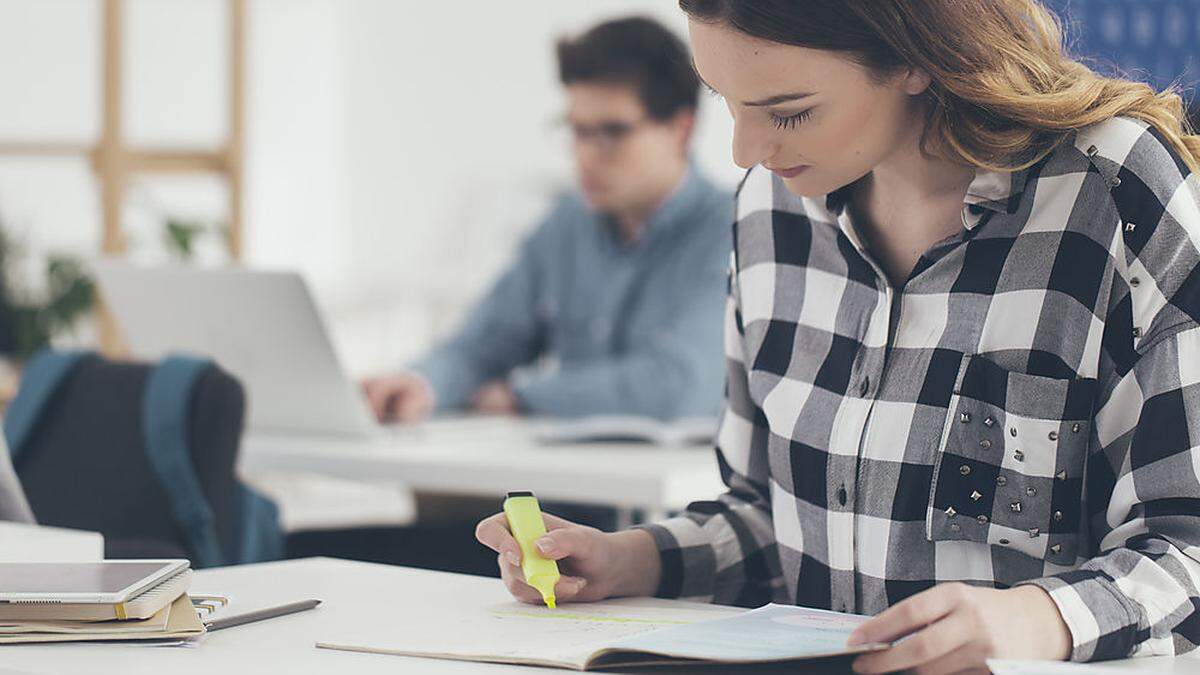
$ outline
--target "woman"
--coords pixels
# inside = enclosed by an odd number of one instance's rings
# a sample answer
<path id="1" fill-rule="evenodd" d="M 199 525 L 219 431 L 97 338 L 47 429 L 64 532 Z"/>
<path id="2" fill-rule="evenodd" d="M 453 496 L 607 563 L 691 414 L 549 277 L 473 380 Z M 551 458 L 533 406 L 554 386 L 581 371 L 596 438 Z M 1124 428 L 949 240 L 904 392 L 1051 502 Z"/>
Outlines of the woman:
<path id="1" fill-rule="evenodd" d="M 689 17 L 696 69 L 734 115 L 734 161 L 750 170 L 740 190 L 727 329 L 728 403 L 718 440 L 718 462 L 730 491 L 715 501 L 693 504 L 681 518 L 609 535 L 553 519 L 539 548 L 569 571 L 557 591 L 564 601 L 651 593 L 751 605 L 771 600 L 876 615 L 854 634 L 852 641 L 903 641 L 884 652 L 858 657 L 856 671 L 874 673 L 910 668 L 932 673 L 982 669 L 987 658 L 1095 659 L 1188 652 L 1200 636 L 1200 456 L 1192 439 L 1200 439 L 1200 224 L 1196 177 L 1200 140 L 1183 129 L 1180 98 L 1123 80 L 1103 78 L 1065 57 L 1053 15 L 1032 0 L 680 0 Z M 520 581 L 519 551 L 498 515 L 479 524 L 478 539 L 499 552 L 502 575 L 515 597 L 536 602 L 537 594 Z"/>

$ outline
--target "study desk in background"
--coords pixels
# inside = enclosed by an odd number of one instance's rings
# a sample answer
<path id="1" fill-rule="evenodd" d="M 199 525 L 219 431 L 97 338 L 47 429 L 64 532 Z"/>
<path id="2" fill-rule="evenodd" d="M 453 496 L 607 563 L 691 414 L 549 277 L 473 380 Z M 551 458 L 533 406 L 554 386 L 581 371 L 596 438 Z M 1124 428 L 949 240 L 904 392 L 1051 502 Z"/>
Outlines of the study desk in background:
<path id="1" fill-rule="evenodd" d="M 124 675 L 201 675 L 245 673 L 387 673 L 523 673 L 550 675 L 559 671 L 542 668 L 436 660 L 315 649 L 314 643 L 397 622 L 408 607 L 434 607 L 449 612 L 476 612 L 509 600 L 503 585 L 492 579 L 365 563 L 318 558 L 197 571 L 192 589 L 197 593 L 223 594 L 231 598 L 231 605 L 221 612 L 242 612 L 312 597 L 325 601 L 315 610 L 211 633 L 196 648 L 104 644 L 14 645 L 0 647 L 0 675 L 30 675 L 72 673 L 120 673 Z M 1199 660 L 1157 658 L 1114 662 L 1097 666 L 1097 673 L 1153 672 L 1174 675 L 1195 674 Z M 647 670 L 658 675 L 681 671 Z M 717 675 L 721 670 L 704 670 L 707 675 Z"/>
<path id="2" fill-rule="evenodd" d="M 430 421 L 419 425 L 383 430 L 379 436 L 361 439 L 310 435 L 249 435 L 242 444 L 240 467 L 243 472 L 276 471 L 305 471 L 357 480 L 395 480 L 419 492 L 486 497 L 500 498 L 511 489 L 533 490 L 542 501 L 566 501 L 618 508 L 620 526 L 631 524 L 636 510 L 650 520 L 659 519 L 697 499 L 711 499 L 724 491 L 711 445 L 670 447 L 639 443 L 596 443 L 540 444 L 529 422 L 500 418 L 461 418 Z"/>

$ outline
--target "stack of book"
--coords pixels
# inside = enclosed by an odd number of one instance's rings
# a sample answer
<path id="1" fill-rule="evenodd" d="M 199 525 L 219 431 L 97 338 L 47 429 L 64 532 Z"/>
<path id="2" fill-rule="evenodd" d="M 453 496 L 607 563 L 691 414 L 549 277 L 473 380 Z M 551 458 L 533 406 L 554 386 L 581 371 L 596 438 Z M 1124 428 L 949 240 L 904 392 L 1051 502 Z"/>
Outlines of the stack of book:
<path id="1" fill-rule="evenodd" d="M 192 574 L 185 561 L 106 561 L 93 563 L 0 563 L 0 645 L 16 643 L 130 640 L 178 642 L 201 636 L 206 630 L 199 613 L 225 603 L 219 598 L 193 598 L 188 595 Z"/>

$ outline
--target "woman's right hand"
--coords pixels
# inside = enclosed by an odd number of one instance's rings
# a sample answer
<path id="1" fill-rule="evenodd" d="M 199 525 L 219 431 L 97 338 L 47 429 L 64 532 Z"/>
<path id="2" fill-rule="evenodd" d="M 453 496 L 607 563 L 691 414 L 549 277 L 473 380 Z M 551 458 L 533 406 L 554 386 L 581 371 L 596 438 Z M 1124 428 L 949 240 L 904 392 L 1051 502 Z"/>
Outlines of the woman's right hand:
<path id="1" fill-rule="evenodd" d="M 651 534 L 642 530 L 630 530 L 614 533 L 606 533 L 594 528 L 580 525 L 549 514 L 542 514 L 548 533 L 534 544 L 542 556 L 558 562 L 561 577 L 555 588 L 556 599 L 560 602 L 588 602 L 616 596 L 652 595 L 658 587 L 661 570 L 660 556 Z M 538 591 L 525 583 L 521 566 L 521 549 L 509 531 L 504 513 L 498 513 L 483 520 L 477 526 L 476 537 L 484 545 L 497 552 L 501 577 L 511 594 L 520 601 L 532 604 L 542 604 L 542 597 Z"/>

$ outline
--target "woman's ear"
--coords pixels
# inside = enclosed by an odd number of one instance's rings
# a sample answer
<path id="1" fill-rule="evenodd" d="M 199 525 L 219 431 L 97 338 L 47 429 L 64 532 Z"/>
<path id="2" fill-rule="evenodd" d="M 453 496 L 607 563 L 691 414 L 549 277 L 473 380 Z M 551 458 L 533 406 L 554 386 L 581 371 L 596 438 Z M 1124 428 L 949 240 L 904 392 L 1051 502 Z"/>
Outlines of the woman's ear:
<path id="1" fill-rule="evenodd" d="M 918 68 L 911 68 L 906 71 L 902 85 L 904 92 L 911 96 L 916 96 L 921 94 L 929 88 L 932 82 L 932 78 L 925 70 Z"/>

